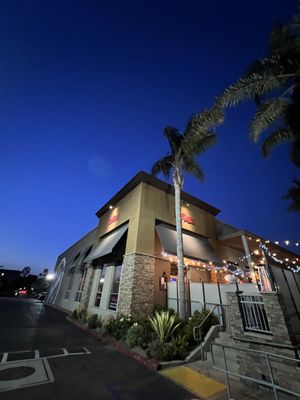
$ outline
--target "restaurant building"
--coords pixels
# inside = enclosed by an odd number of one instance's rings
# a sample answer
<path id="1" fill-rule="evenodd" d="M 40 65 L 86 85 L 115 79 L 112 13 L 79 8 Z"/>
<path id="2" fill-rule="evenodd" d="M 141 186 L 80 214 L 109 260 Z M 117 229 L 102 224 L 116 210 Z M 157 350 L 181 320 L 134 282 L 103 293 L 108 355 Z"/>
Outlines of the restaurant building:
<path id="1" fill-rule="evenodd" d="M 119 313 L 138 315 L 151 314 L 156 305 L 168 306 L 168 285 L 177 281 L 176 236 L 174 202 L 174 192 L 172 186 L 144 172 L 140 172 L 132 179 L 96 213 L 99 223 L 95 228 L 65 251 L 59 255 L 55 268 L 55 278 L 48 294 L 47 302 L 68 311 L 72 311 L 78 307 L 87 309 L 89 313 L 104 316 L 115 315 Z M 298 270 L 299 256 L 254 234 L 221 222 L 218 218 L 220 210 L 182 191 L 182 200 L 181 213 L 185 262 L 185 283 L 212 284 L 209 289 L 220 293 L 220 286 L 225 287 L 243 288 L 250 284 L 252 288 L 258 291 L 274 291 L 285 273 L 292 273 L 293 278 L 288 283 L 295 300 L 299 293 L 300 281 L 290 268 Z M 187 301 L 190 295 L 187 289 Z"/>

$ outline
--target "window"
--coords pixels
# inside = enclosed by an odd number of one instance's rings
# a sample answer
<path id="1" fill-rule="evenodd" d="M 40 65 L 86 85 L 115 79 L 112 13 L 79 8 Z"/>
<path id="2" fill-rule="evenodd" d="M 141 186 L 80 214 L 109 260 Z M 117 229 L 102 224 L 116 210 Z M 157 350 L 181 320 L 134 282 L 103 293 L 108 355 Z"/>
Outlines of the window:
<path id="1" fill-rule="evenodd" d="M 70 293 L 72 288 L 75 275 L 74 271 L 73 271 L 70 276 L 68 285 L 67 290 L 65 295 L 65 299 L 68 300 L 70 296 Z"/>
<path id="2" fill-rule="evenodd" d="M 104 268 L 100 269 L 100 273 L 98 285 L 95 299 L 94 306 L 99 308 L 101 299 L 104 283 L 106 271 L 106 267 L 102 267 Z"/>
<path id="3" fill-rule="evenodd" d="M 121 266 L 116 266 L 114 272 L 114 277 L 111 290 L 108 309 L 116 311 L 118 298 L 119 289 L 120 281 L 122 266 L 120 265 Z"/>
<path id="4" fill-rule="evenodd" d="M 83 290 L 85 282 L 86 275 L 87 269 L 84 269 L 81 273 L 81 275 L 79 281 L 77 292 L 76 292 L 74 301 L 76 302 L 80 302 L 81 300 Z"/>

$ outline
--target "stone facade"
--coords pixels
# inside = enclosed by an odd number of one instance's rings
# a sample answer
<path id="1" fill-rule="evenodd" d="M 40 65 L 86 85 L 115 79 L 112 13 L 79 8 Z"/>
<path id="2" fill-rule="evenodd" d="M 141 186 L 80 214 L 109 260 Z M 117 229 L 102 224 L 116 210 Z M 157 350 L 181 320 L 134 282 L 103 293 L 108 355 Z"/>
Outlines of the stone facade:
<path id="1" fill-rule="evenodd" d="M 237 350 L 237 362 L 239 366 L 239 373 L 255 379 L 271 382 L 271 378 L 268 364 L 265 352 L 294 359 L 296 356 L 296 348 L 293 344 L 292 337 L 290 336 L 288 320 L 286 321 L 284 305 L 281 300 L 280 294 L 273 292 L 260 292 L 262 297 L 266 314 L 271 331 L 271 335 L 249 332 L 244 331 L 242 317 L 238 300 L 238 293 L 234 292 L 227 293 L 229 317 L 233 338 L 238 348 L 246 350 L 256 350 L 264 353 L 241 351 Z M 272 368 L 274 381 L 280 386 L 300 393 L 300 372 L 299 363 L 274 356 L 269 356 L 270 364 Z M 249 381 L 244 380 L 247 385 Z"/>
<path id="2" fill-rule="evenodd" d="M 155 257 L 137 253 L 133 253 L 124 256 L 122 273 L 119 292 L 118 312 L 123 313 L 127 315 L 130 314 L 138 317 L 146 314 L 151 314 L 153 310 L 154 280 L 154 273 Z"/>
<path id="3" fill-rule="evenodd" d="M 85 283 L 83 289 L 83 291 L 80 303 L 80 307 L 86 309 L 88 308 L 89 300 L 91 292 L 93 282 L 95 271 L 95 270 L 90 264 L 86 266 L 86 274 Z"/>

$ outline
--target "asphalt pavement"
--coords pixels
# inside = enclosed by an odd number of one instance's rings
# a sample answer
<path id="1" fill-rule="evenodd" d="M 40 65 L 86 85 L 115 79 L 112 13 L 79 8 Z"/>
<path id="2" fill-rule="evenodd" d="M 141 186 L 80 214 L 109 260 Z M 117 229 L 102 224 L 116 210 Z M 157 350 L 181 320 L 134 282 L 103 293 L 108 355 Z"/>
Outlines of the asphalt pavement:
<path id="1" fill-rule="evenodd" d="M 32 299 L 20 298 L 0 298 L 0 400 L 7 400 L 99 400 L 168 400 L 185 400 L 196 397 L 162 376 L 130 358 L 118 352 L 110 346 L 98 341 L 92 336 L 78 328 L 68 321 L 64 313 L 48 307 Z M 36 369 L 36 374 L 21 379 L 7 380 L 9 375 L 24 373 Z M 14 389 L 6 389 L 12 385 Z"/>

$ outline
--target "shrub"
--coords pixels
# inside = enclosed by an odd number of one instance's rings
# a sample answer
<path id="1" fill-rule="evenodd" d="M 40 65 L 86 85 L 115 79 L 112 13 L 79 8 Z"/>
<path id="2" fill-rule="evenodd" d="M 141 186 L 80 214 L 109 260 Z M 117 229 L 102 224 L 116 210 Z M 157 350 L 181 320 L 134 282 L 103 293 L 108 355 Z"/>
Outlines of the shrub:
<path id="1" fill-rule="evenodd" d="M 171 344 L 173 348 L 173 353 L 174 359 L 185 359 L 189 352 L 188 350 L 189 346 L 189 344 L 185 335 L 179 335 L 172 339 Z"/>
<path id="2" fill-rule="evenodd" d="M 103 329 L 103 334 L 105 335 L 109 335 L 114 337 L 118 340 L 122 339 L 125 340 L 126 338 L 127 332 L 130 327 L 133 323 L 131 316 L 127 316 L 119 315 L 115 318 L 111 318 L 104 326 Z"/>
<path id="3" fill-rule="evenodd" d="M 163 342 L 158 339 L 157 339 L 150 343 L 150 344 L 146 352 L 147 356 L 155 359 L 159 361 L 169 361 L 174 359 L 174 348 L 171 343 L 172 342 L 166 342 L 168 343 Z"/>
<path id="4" fill-rule="evenodd" d="M 97 326 L 98 315 L 97 314 L 93 314 L 88 317 L 88 328 L 93 329 L 95 329 Z"/>
<path id="5" fill-rule="evenodd" d="M 85 309 L 78 309 L 77 313 L 78 317 L 79 320 L 83 322 L 87 322 L 87 310 Z"/>
<path id="6" fill-rule="evenodd" d="M 78 312 L 76 308 L 72 313 L 71 316 L 71 318 L 77 320 L 78 318 Z"/>
<path id="7" fill-rule="evenodd" d="M 166 342 L 173 334 L 176 329 L 180 326 L 180 322 L 176 323 L 176 314 L 171 315 L 169 311 L 161 311 L 160 313 L 156 312 L 153 318 L 149 317 L 148 317 L 150 321 L 152 328 L 154 331 L 158 339 L 162 342 Z"/>
<path id="8" fill-rule="evenodd" d="M 147 350 L 147 356 L 155 359 L 159 361 L 163 361 L 180 360 L 184 359 L 188 354 L 188 342 L 185 336 L 178 336 L 174 338 L 169 342 L 163 342 L 157 339 L 150 344 Z"/>
<path id="9" fill-rule="evenodd" d="M 208 315 L 210 311 L 210 310 L 203 308 L 202 311 L 197 311 L 199 310 L 194 311 L 193 315 L 189 319 L 186 325 L 183 330 L 183 332 L 185 335 L 187 340 L 190 345 L 195 345 L 196 343 L 194 339 L 193 332 L 193 328 L 197 326 L 200 326 L 201 324 Z M 201 334 L 203 339 L 212 325 L 218 324 L 218 318 L 214 315 L 216 314 L 211 314 L 203 324 Z"/>
<path id="10" fill-rule="evenodd" d="M 139 346 L 145 349 L 152 338 L 152 332 L 149 324 L 143 321 L 139 323 L 137 322 L 136 322 L 128 329 L 126 337 L 126 342 L 129 347 Z"/>
<path id="11" fill-rule="evenodd" d="M 96 322 L 96 328 L 102 328 L 103 324 L 103 320 L 101 316 L 98 316 L 98 318 Z"/>

